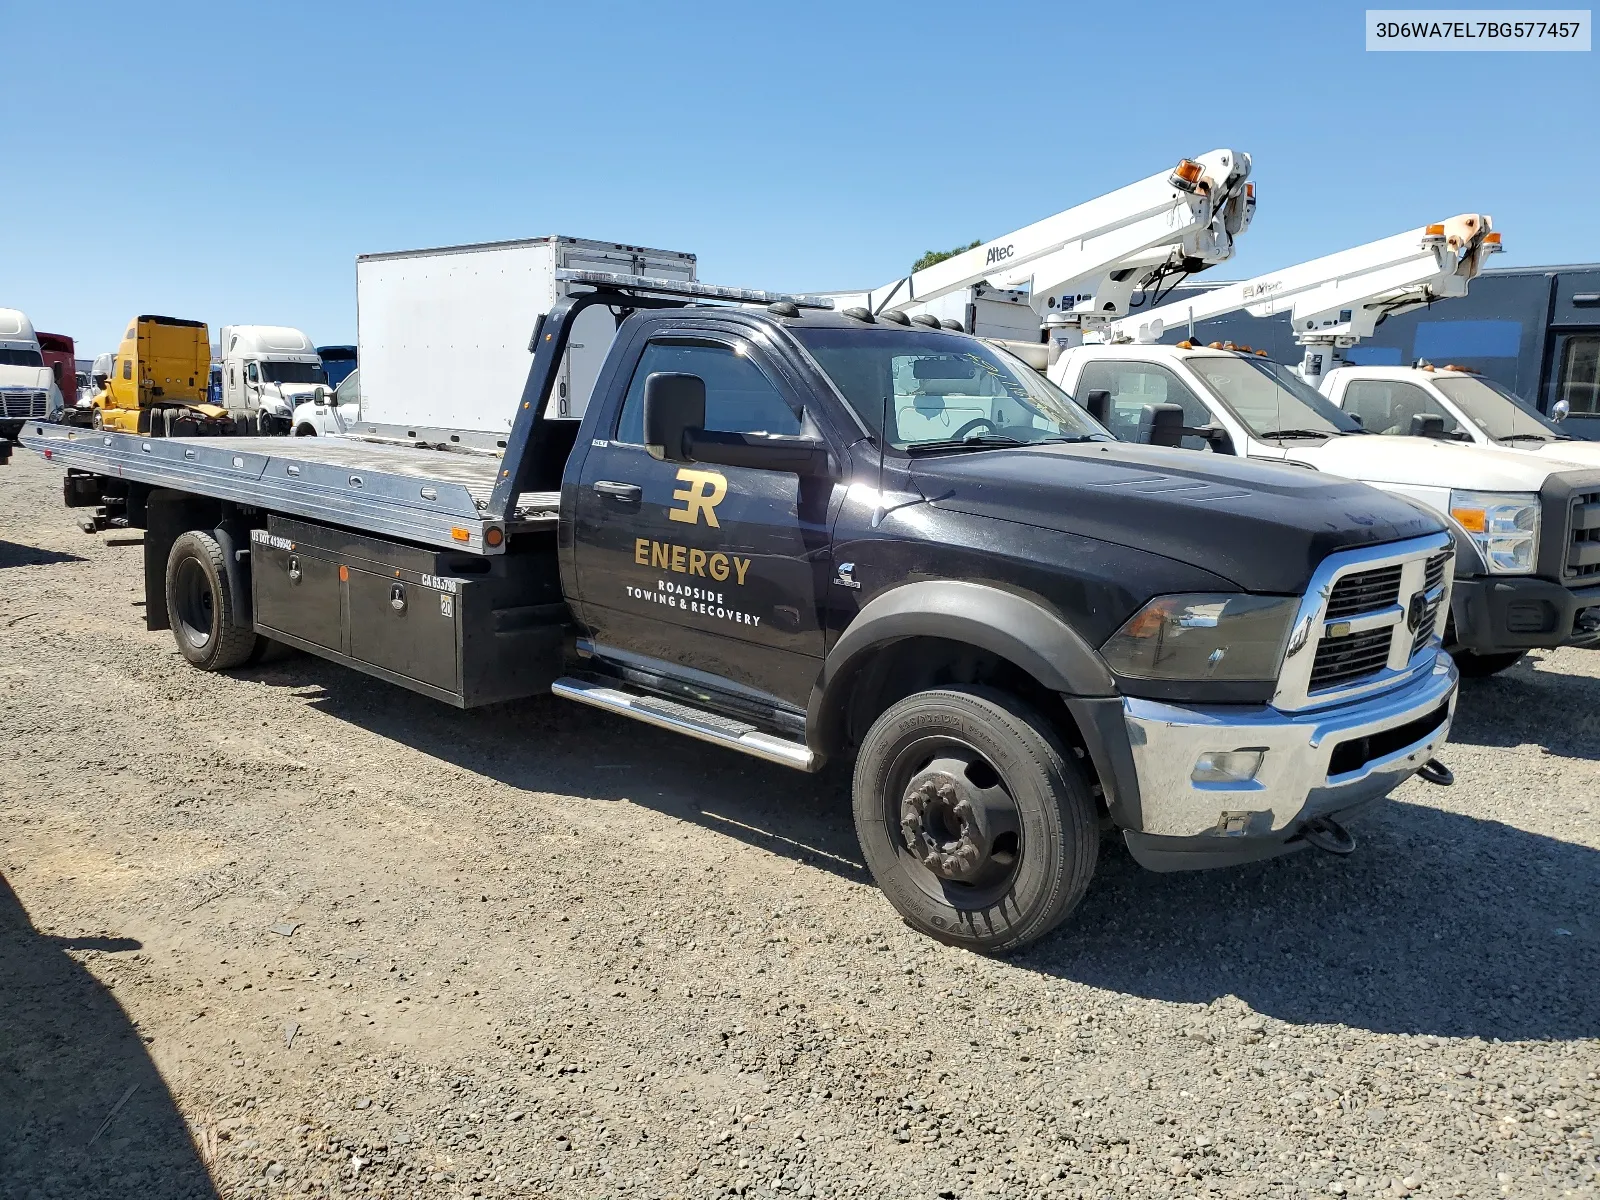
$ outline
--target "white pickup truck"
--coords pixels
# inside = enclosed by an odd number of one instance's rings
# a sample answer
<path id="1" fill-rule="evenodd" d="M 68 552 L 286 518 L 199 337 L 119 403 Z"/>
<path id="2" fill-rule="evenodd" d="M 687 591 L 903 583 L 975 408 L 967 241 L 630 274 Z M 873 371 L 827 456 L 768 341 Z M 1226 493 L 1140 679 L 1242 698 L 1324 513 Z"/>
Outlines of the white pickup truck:
<path id="1" fill-rule="evenodd" d="M 1566 401 L 1558 401 L 1549 418 L 1509 389 L 1464 367 L 1422 365 L 1417 367 L 1341 365 L 1326 374 L 1318 390 L 1347 413 L 1360 421 L 1369 432 L 1387 434 L 1419 432 L 1422 436 L 1439 437 L 1536 455 L 1546 461 L 1559 461 L 1600 468 L 1600 444 L 1571 436 L 1560 427 L 1568 412 Z"/>
<path id="2" fill-rule="evenodd" d="M 1490 674 L 1513 665 L 1528 649 L 1600 643 L 1600 466 L 1566 460 L 1566 448 L 1532 453 L 1495 444 L 1495 439 L 1438 437 L 1438 423 L 1405 418 L 1403 431 L 1358 421 L 1282 365 L 1227 344 L 1091 344 L 1065 349 L 1047 374 L 1123 438 L 1296 464 L 1366 482 L 1426 505 L 1446 518 L 1456 541 L 1456 577 L 1446 641 L 1464 674 Z"/>

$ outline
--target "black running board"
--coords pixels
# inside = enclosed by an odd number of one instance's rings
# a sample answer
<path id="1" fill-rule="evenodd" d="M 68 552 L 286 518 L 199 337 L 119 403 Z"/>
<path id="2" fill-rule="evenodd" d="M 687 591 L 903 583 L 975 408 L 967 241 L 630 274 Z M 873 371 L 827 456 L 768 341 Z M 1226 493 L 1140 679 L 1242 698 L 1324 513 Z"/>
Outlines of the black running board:
<path id="1" fill-rule="evenodd" d="M 802 771 L 815 771 L 820 764 L 816 755 L 805 745 L 768 734 L 747 723 L 667 699 L 568 677 L 554 681 L 552 691 L 557 696 L 632 718 L 653 725 Z"/>

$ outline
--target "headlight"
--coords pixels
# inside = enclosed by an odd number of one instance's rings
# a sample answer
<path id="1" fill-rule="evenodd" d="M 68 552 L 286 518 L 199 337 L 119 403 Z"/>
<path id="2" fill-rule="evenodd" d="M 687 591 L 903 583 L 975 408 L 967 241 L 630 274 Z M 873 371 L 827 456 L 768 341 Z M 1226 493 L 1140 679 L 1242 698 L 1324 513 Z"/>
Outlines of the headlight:
<path id="1" fill-rule="evenodd" d="M 1529 573 L 1535 569 L 1540 518 L 1540 507 L 1537 495 L 1529 493 L 1500 493 L 1452 490 L 1450 494 L 1450 514 L 1471 536 L 1492 573 L 1505 574 Z"/>
<path id="2" fill-rule="evenodd" d="M 1126 677 L 1171 680 L 1263 681 L 1276 679 L 1289 630 L 1300 602 L 1298 598 L 1231 594 L 1193 594 L 1158 597 L 1147 604 L 1102 646 L 1102 653 L 1113 672 Z"/>

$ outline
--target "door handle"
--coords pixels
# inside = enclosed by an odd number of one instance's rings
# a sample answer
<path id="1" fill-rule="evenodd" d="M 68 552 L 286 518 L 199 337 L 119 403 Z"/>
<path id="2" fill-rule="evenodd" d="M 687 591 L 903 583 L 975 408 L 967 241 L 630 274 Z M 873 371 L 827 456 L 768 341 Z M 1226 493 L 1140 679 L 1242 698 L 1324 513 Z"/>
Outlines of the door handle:
<path id="1" fill-rule="evenodd" d="M 642 498 L 642 489 L 640 485 L 628 483 L 600 480 L 593 483 L 593 490 L 599 496 L 628 504 L 638 504 Z"/>

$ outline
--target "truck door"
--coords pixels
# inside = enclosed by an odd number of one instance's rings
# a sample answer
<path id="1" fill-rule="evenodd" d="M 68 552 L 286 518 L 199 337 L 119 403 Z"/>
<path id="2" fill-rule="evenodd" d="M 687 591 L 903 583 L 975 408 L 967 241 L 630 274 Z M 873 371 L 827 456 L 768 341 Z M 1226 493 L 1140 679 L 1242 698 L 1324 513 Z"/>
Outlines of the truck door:
<path id="1" fill-rule="evenodd" d="M 707 429 L 796 434 L 802 431 L 802 403 L 780 370 L 757 347 L 733 334 L 655 337 L 639 352 L 621 408 L 599 427 L 585 456 L 576 503 L 575 556 L 582 608 L 600 656 L 736 691 L 752 690 L 803 708 L 823 658 L 822 603 L 829 551 L 827 508 L 832 482 L 766 470 L 658 461 L 643 448 L 643 382 L 655 371 L 687 372 L 705 380 Z"/>

